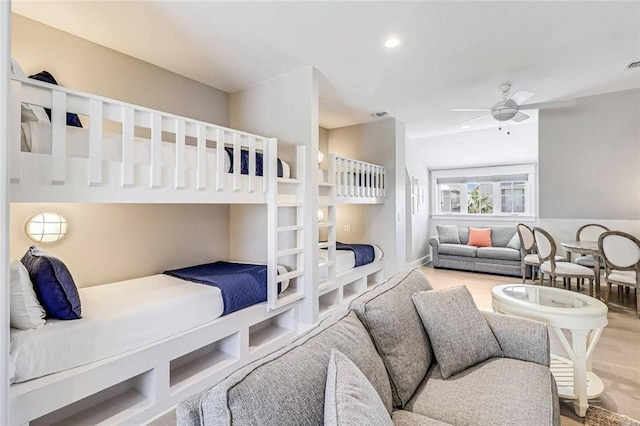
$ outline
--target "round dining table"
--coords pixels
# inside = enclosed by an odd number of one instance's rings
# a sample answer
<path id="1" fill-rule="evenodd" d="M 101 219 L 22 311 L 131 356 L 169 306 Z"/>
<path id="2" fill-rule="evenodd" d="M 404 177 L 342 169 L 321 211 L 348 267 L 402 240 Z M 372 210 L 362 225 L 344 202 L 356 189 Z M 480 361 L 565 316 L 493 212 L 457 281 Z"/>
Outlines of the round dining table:
<path id="1" fill-rule="evenodd" d="M 595 290 L 596 298 L 600 299 L 601 290 L 600 289 L 600 251 L 597 242 L 593 241 L 572 241 L 560 242 L 567 254 L 567 261 L 571 263 L 571 253 L 575 253 L 583 255 L 592 255 L 594 258 Z"/>

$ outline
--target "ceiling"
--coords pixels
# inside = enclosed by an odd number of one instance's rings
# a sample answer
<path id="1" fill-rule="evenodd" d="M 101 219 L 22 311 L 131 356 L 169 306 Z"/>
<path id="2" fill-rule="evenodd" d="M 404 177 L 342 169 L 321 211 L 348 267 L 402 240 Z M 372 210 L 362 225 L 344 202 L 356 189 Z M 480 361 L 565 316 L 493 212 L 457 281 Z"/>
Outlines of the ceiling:
<path id="1" fill-rule="evenodd" d="M 531 102 L 541 102 L 640 87 L 640 70 L 625 70 L 627 63 L 640 60 L 640 2 L 361 2 L 293 2 L 97 1 L 13 1 L 13 11 L 20 14 L 228 92 L 233 92 L 296 69 L 313 65 L 320 71 L 320 124 L 332 128 L 375 120 L 369 114 L 379 111 L 387 111 L 405 124 L 409 135 L 416 137 L 460 131 L 460 122 L 473 117 L 478 113 L 455 113 L 448 110 L 458 107 L 488 107 L 501 99 L 496 86 L 506 82 L 513 84 L 513 91 L 526 90 L 537 92 Z M 401 39 L 401 45 L 393 50 L 383 46 L 390 34 Z"/>

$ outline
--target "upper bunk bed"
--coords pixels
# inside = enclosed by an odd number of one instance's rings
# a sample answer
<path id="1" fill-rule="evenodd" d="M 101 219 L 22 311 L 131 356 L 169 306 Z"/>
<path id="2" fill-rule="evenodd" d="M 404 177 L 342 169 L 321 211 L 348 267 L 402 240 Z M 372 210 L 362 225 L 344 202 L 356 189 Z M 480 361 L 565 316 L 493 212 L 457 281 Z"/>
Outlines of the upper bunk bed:
<path id="1" fill-rule="evenodd" d="M 12 202 L 204 203 L 266 203 L 278 185 L 269 182 L 293 180 L 289 164 L 277 158 L 277 140 L 236 130 L 30 79 L 13 76 L 10 83 L 9 132 L 10 193 Z M 68 126 L 68 112 L 81 117 L 83 128 Z M 32 114 L 50 108 L 50 119 L 44 114 Z"/>
<path id="2" fill-rule="evenodd" d="M 328 159 L 328 168 L 326 171 L 326 178 L 324 171 L 322 181 L 319 185 L 331 185 L 335 187 L 335 202 L 339 204 L 383 204 L 385 201 L 385 184 L 386 170 L 384 166 L 339 156 L 333 154 L 329 154 Z"/>

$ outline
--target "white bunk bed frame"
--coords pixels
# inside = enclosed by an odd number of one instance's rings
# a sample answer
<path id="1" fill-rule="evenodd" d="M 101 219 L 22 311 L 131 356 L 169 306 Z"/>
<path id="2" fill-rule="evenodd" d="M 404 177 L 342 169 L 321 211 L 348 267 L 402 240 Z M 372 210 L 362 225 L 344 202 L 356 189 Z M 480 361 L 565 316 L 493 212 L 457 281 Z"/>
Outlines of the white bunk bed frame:
<path id="1" fill-rule="evenodd" d="M 182 400 L 218 382 L 233 370 L 281 346 L 299 333 L 300 312 L 299 303 L 311 289 L 303 271 L 305 250 L 301 244 L 294 248 L 278 247 L 278 235 L 283 232 L 295 232 L 299 243 L 304 233 L 302 201 L 305 194 L 304 146 L 297 146 L 296 178 L 277 178 L 277 139 L 263 137 L 32 80 L 11 79 L 9 87 L 8 130 L 9 134 L 10 198 L 13 202 L 169 203 L 219 203 L 230 204 L 259 203 L 267 205 L 267 250 L 268 266 L 267 301 L 244 309 L 171 337 L 107 359 L 10 386 L 7 406 L 9 424 L 141 424 L 165 413 Z M 20 121 L 21 102 L 52 108 L 52 154 L 21 152 Z M 89 116 L 89 158 L 68 157 L 66 153 L 66 111 Z M 102 161 L 102 119 L 118 122 L 122 128 L 122 161 Z M 134 130 L 136 126 L 150 129 L 150 164 L 133 164 Z M 162 131 L 175 136 L 175 167 L 161 166 Z M 195 170 L 185 168 L 185 144 L 187 136 L 197 139 L 197 166 Z M 300 211 L 294 224 L 277 228 L 278 209 L 292 205 Z M 207 140 L 218 148 L 217 167 L 214 171 L 207 170 L 206 156 Z M 295 256 L 296 269 L 277 276 L 278 257 Z M 233 146 L 233 174 L 224 170 L 224 146 Z M 249 174 L 241 175 L 240 149 L 249 151 Z M 264 177 L 255 176 L 255 152 L 263 152 Z M 288 279 L 297 281 L 278 296 L 277 284 Z M 9 351 L 6 347 L 2 362 L 6 366 Z"/>
<path id="2" fill-rule="evenodd" d="M 328 260 L 320 263 L 319 267 L 327 267 L 329 272 L 327 280 L 319 283 L 319 319 L 324 319 L 347 305 L 360 294 L 378 284 L 384 280 L 384 257 L 369 264 L 337 273 L 335 266 L 336 246 L 336 204 L 383 204 L 385 200 L 385 185 L 386 170 L 383 166 L 330 154 L 326 181 L 324 178 L 319 184 L 320 207 L 328 210 L 327 221 L 319 223 L 319 227 L 327 229 L 327 242 L 319 243 L 319 248 L 328 250 Z"/>

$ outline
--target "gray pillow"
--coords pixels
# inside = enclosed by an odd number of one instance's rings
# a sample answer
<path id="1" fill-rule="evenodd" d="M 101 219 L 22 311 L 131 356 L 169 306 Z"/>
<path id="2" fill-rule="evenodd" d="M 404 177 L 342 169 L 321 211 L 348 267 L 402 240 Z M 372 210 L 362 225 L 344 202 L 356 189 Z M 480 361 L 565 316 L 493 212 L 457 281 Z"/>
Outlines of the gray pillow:
<path id="1" fill-rule="evenodd" d="M 520 239 L 518 234 L 517 231 L 508 243 L 506 247 L 509 248 L 511 248 L 519 251 L 521 247 Z"/>
<path id="2" fill-rule="evenodd" d="M 509 226 L 499 225 L 493 225 L 488 227 L 492 229 L 491 235 L 492 245 L 494 247 L 507 247 L 513 236 L 517 234 L 517 230 L 515 226 L 507 225 Z"/>
<path id="3" fill-rule="evenodd" d="M 327 377 L 325 390 L 324 425 L 336 426 L 341 425 L 356 426 L 379 425 L 383 426 L 387 425 L 392 426 L 393 422 L 384 404 L 375 388 L 353 362 L 338 350 L 332 349 L 327 371 Z"/>
<path id="4" fill-rule="evenodd" d="M 436 227 L 440 242 L 443 243 L 460 244 L 460 239 L 458 233 L 458 229 L 456 225 L 437 225 Z"/>
<path id="5" fill-rule="evenodd" d="M 470 293 L 466 287 L 461 286 L 440 290 L 434 290 L 415 293 L 412 297 L 415 305 L 429 336 L 435 357 L 440 367 L 443 379 L 445 379 L 487 359 L 495 357 L 502 357 L 503 353 L 496 338 L 481 313 L 476 306 Z"/>

